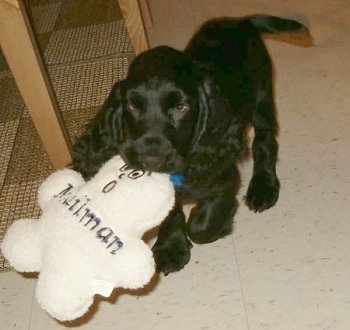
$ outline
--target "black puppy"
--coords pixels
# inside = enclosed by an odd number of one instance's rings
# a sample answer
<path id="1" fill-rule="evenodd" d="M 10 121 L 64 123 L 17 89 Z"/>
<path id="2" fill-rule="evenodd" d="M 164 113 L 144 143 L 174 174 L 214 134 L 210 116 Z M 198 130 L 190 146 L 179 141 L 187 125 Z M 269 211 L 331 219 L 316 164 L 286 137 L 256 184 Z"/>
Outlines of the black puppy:
<path id="1" fill-rule="evenodd" d="M 157 241 L 153 249 L 158 271 L 167 273 L 181 269 L 190 259 L 191 241 L 198 243 L 211 242 L 230 232 L 237 205 L 236 194 L 239 187 L 239 174 L 235 163 L 246 149 L 245 136 L 247 125 L 253 125 L 255 134 L 252 148 L 254 163 L 253 174 L 246 196 L 246 203 L 250 209 L 260 212 L 273 206 L 278 198 L 280 185 L 276 173 L 278 146 L 276 139 L 278 125 L 276 121 L 271 61 L 261 36 L 264 32 L 273 34 L 287 32 L 308 35 L 308 28 L 297 22 L 267 15 L 256 15 L 237 19 L 217 19 L 205 23 L 193 37 L 183 53 L 168 47 L 159 47 L 145 52 L 135 58 L 125 80 L 116 83 L 104 105 L 87 131 L 76 143 L 74 151 L 74 167 L 87 178 L 95 174 L 103 163 L 116 154 L 120 154 L 130 167 L 142 170 L 181 174 L 184 183 L 177 187 L 178 194 L 177 205 L 160 227 Z M 182 197 L 194 199 L 197 203 L 187 223 L 181 205 Z"/>

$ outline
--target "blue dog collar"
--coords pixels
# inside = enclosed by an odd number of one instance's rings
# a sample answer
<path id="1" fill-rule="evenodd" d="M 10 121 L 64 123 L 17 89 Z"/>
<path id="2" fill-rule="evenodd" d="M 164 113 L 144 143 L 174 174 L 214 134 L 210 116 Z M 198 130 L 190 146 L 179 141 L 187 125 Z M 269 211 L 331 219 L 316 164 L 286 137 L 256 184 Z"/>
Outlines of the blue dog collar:
<path id="1" fill-rule="evenodd" d="M 181 188 L 183 186 L 184 182 L 184 176 L 181 174 L 179 173 L 175 173 L 170 175 L 170 180 L 173 184 L 175 188 Z"/>

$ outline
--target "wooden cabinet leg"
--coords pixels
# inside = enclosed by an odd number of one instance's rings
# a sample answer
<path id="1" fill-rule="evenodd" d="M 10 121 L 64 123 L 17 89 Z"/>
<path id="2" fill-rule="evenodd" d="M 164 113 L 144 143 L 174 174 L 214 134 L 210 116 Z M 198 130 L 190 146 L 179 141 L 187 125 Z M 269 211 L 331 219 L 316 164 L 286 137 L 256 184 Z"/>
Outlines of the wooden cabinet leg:
<path id="1" fill-rule="evenodd" d="M 31 24 L 29 20 L 23 0 L 0 0 L 0 41 L 2 50 L 27 108 L 46 151 L 54 167 L 57 168 L 64 166 L 71 162 L 71 145 L 50 83 L 38 48 Z M 0 111 L 6 111 L 6 109 L 0 109 Z"/>

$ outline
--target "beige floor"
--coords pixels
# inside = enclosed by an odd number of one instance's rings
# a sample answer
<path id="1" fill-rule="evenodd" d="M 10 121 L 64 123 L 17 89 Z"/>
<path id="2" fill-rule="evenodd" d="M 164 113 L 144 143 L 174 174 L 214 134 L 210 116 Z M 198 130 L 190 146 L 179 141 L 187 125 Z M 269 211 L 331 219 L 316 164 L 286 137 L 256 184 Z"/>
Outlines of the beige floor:
<path id="1" fill-rule="evenodd" d="M 146 329 L 173 330 L 181 329 L 294 330 L 323 329 L 350 330 L 350 168 L 350 41 L 350 4 L 348 0 L 306 0 L 300 1 L 262 0 L 149 0 L 155 25 L 148 33 L 152 45 L 167 44 L 182 48 L 195 27 L 209 17 L 224 15 L 236 16 L 259 12 L 298 18 L 309 23 L 314 39 L 314 48 L 301 48 L 274 41 L 267 41 L 276 67 L 276 94 L 281 130 L 278 170 L 282 186 L 279 204 L 263 214 L 253 214 L 243 205 L 238 209 L 234 234 L 211 245 L 193 246 L 191 263 L 182 271 L 165 277 L 161 276 L 147 295 L 120 294 L 99 302 L 97 311 L 87 323 L 70 325 L 82 329 Z M 33 330 L 66 328 L 48 317 L 37 304 L 33 296 L 35 281 L 12 272 L 0 274 L 0 330 L 27 329 Z M 244 183 L 239 195 L 242 200 L 249 179 L 251 163 L 242 165 Z"/>

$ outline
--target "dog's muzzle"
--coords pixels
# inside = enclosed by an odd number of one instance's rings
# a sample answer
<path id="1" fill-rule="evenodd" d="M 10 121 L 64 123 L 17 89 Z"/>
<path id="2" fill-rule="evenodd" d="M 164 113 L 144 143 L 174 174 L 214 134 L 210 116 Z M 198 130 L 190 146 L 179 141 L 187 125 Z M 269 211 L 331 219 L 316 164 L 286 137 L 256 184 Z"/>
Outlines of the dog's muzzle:
<path id="1" fill-rule="evenodd" d="M 182 158 L 177 154 L 176 149 L 172 146 L 171 142 L 158 135 L 152 134 L 147 134 L 136 140 L 127 140 L 120 148 L 120 153 L 128 165 L 132 168 L 158 172 L 166 172 L 171 173 L 180 170 L 182 167 Z"/>

